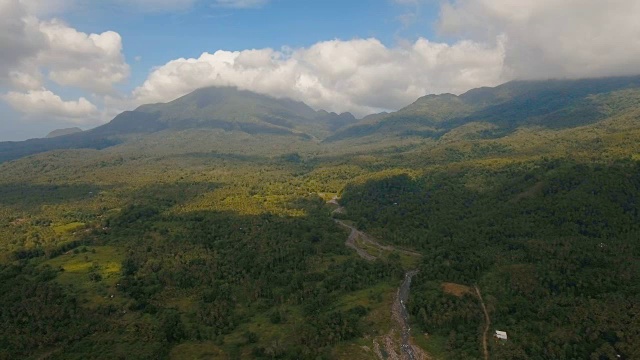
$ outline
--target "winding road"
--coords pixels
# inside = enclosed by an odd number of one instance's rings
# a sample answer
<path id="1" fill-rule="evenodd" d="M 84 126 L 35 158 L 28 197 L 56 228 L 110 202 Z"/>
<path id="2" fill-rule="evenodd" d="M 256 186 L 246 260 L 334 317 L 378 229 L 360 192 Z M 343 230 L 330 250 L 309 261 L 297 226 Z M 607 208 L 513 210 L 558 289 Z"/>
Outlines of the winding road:
<path id="1" fill-rule="evenodd" d="M 371 261 L 376 259 L 376 257 L 370 254 L 362 248 L 358 247 L 356 241 L 358 237 L 365 238 L 366 236 L 361 232 L 354 227 L 349 225 L 342 221 L 337 219 L 334 219 L 335 222 L 342 226 L 347 228 L 351 230 L 351 231 L 345 243 L 346 246 L 353 249 L 357 252 L 359 256 L 366 260 Z"/>
<path id="2" fill-rule="evenodd" d="M 416 360 L 425 357 L 416 355 L 416 351 L 411 344 L 411 336 L 409 318 L 409 313 L 406 306 L 409 297 L 411 281 L 414 276 L 418 274 L 418 270 L 412 270 L 405 273 L 404 279 L 397 291 L 395 299 L 392 305 L 392 316 L 399 325 L 401 334 L 401 343 L 400 347 L 404 358 L 410 360 Z M 395 251 L 412 256 L 422 256 L 419 253 L 406 250 L 398 249 L 389 245 L 383 245 L 378 242 L 363 232 L 339 219 L 333 219 L 337 224 L 350 230 L 350 233 L 345 243 L 346 246 L 355 250 L 359 256 L 366 260 L 372 261 L 377 258 L 359 246 L 358 239 L 365 245 L 375 248 L 380 252 L 391 252 Z M 339 206 L 332 213 L 340 213 L 345 212 L 335 197 L 327 203 Z"/>

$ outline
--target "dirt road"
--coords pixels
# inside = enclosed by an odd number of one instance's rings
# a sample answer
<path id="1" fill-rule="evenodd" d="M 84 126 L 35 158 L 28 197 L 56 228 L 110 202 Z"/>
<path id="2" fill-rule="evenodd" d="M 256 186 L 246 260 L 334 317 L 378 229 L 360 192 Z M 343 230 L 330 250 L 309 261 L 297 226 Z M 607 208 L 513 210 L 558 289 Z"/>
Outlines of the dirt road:
<path id="1" fill-rule="evenodd" d="M 347 246 L 357 251 L 358 254 L 363 258 L 367 260 L 373 260 L 377 257 L 369 253 L 364 249 L 359 247 L 357 242 L 358 238 L 364 244 L 375 248 L 379 251 L 391 252 L 396 251 L 400 253 L 415 256 L 422 256 L 419 253 L 407 250 L 399 249 L 389 245 L 383 245 L 378 242 L 363 232 L 341 220 L 334 219 L 335 222 L 344 227 L 349 229 L 351 232 L 345 244 Z"/>
<path id="2" fill-rule="evenodd" d="M 477 295 L 484 313 L 485 319 L 485 324 L 482 341 L 484 358 L 485 360 L 489 360 L 488 343 L 488 334 L 490 326 L 490 318 L 482 297 L 481 293 L 478 287 L 474 286 Z"/>

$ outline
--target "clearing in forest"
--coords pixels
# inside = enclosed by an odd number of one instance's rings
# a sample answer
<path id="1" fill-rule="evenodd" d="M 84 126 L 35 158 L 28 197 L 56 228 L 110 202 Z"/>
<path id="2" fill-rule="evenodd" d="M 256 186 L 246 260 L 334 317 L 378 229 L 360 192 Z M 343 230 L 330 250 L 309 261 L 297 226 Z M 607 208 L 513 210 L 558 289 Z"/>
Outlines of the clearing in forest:
<path id="1" fill-rule="evenodd" d="M 469 294 L 474 295 L 473 289 L 471 287 L 459 284 L 453 283 L 448 283 L 446 282 L 441 284 L 444 293 L 453 295 L 457 297 L 462 297 L 466 294 Z"/>

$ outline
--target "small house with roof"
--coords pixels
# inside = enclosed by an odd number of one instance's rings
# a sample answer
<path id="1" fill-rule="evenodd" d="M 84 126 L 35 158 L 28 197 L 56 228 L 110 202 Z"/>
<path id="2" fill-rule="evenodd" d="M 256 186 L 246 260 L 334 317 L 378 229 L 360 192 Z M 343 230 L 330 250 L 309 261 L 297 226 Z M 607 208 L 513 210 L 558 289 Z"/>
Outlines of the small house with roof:
<path id="1" fill-rule="evenodd" d="M 508 338 L 507 333 L 504 331 L 495 330 L 495 335 L 494 335 L 497 339 L 504 340 L 506 341 Z"/>

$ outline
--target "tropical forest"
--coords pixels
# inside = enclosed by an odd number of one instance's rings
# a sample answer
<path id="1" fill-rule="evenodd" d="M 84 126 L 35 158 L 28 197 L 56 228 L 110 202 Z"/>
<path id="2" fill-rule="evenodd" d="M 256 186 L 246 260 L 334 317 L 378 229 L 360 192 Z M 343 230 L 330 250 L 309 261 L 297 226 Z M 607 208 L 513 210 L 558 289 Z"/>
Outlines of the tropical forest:
<path id="1" fill-rule="evenodd" d="M 317 111 L 300 102 L 227 87 L 204 88 L 167 103 L 145 105 L 119 115 L 104 125 L 87 131 L 66 131 L 59 136 L 0 144 L 0 359 L 505 359 L 640 359 L 640 77 L 614 77 L 580 80 L 513 81 L 493 88 L 478 88 L 460 95 L 427 95 L 398 111 L 358 119 L 351 115 Z"/>

